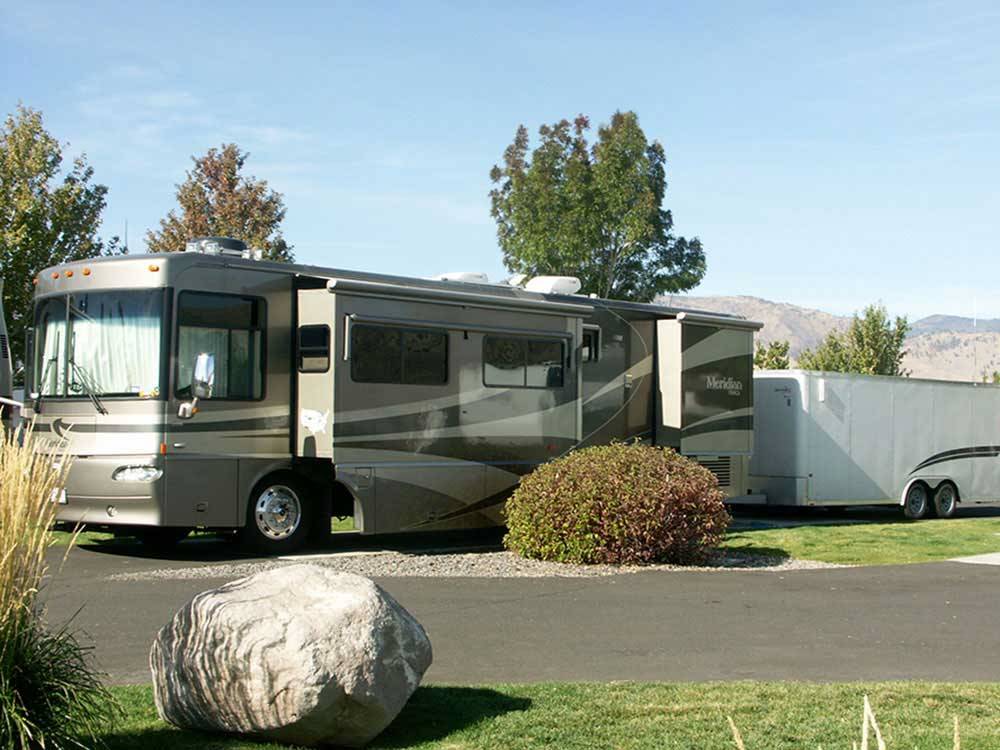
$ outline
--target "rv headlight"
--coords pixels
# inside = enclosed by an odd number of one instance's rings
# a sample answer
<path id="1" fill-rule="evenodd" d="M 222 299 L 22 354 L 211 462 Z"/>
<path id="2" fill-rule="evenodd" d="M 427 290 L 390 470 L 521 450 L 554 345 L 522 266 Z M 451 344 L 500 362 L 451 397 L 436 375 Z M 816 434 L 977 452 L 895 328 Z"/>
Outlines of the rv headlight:
<path id="1" fill-rule="evenodd" d="M 142 465 L 135 466 L 125 466 L 117 468 L 113 473 L 112 478 L 115 481 L 149 483 L 158 480 L 162 475 L 162 471 L 154 466 Z"/>

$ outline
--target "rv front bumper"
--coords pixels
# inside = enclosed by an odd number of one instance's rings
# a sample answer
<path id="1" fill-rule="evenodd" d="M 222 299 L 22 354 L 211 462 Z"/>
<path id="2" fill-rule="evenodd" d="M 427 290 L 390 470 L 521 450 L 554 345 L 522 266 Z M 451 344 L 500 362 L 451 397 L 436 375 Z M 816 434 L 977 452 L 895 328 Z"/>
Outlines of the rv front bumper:
<path id="1" fill-rule="evenodd" d="M 163 465 L 161 457 L 155 455 L 143 456 L 75 456 L 69 472 L 65 493 L 59 498 L 56 519 L 61 522 L 101 525 L 131 525 L 154 526 L 162 525 L 164 485 L 162 474 Z M 154 467 L 161 474 L 150 481 L 130 481 L 130 474 L 121 470 L 127 467 Z M 145 472 L 148 479 L 155 476 L 156 472 Z M 116 471 L 119 478 L 124 476 L 125 480 L 115 479 Z M 134 475 L 144 472 L 130 472 Z"/>

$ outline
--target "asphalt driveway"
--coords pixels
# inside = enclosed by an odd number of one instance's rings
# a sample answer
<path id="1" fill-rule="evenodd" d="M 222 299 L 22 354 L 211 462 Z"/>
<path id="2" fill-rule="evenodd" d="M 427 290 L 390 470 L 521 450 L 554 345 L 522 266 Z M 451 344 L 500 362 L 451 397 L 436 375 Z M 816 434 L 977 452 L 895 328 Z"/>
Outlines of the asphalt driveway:
<path id="1" fill-rule="evenodd" d="M 905 566 L 782 571 L 653 571 L 596 578 L 386 578 L 377 580 L 424 624 L 431 637 L 436 655 L 426 681 L 441 683 L 566 680 L 656 680 L 671 681 L 736 679 L 787 680 L 1000 680 L 1000 567 L 947 562 Z M 156 561 L 122 549 L 76 548 L 42 593 L 52 625 L 73 619 L 73 626 L 94 645 L 96 660 L 115 683 L 148 683 L 147 653 L 157 629 L 193 595 L 226 579 L 109 581 L 109 575 L 164 568 L 200 566 L 231 558 L 226 544 L 184 545 L 186 560 Z M 61 550 L 52 550 L 52 565 L 59 567 Z"/>

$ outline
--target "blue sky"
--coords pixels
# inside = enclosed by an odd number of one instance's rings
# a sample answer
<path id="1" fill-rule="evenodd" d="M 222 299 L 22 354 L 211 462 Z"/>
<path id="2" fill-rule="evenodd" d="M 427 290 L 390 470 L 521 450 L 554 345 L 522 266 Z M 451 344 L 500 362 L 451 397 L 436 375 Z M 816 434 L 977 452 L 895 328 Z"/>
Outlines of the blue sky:
<path id="1" fill-rule="evenodd" d="M 710 268 L 699 294 L 750 294 L 846 314 L 876 299 L 911 319 L 935 312 L 1000 317 L 1000 9 L 995 3 L 429 3 L 58 3 L 0 1 L 0 104 L 6 114 L 20 101 L 43 110 L 47 127 L 75 153 L 85 151 L 99 181 L 110 187 L 104 234 L 120 234 L 127 219 L 132 249 L 171 207 L 191 155 L 232 139 L 250 152 L 249 171 L 286 195 L 285 233 L 302 262 L 413 275 L 468 269 L 504 276 L 489 210 L 489 173 L 520 122 L 531 128 L 582 112 L 601 123 L 616 109 L 635 109 L 647 134 L 665 144 L 669 163 L 667 203 L 679 234 L 702 237 Z"/>

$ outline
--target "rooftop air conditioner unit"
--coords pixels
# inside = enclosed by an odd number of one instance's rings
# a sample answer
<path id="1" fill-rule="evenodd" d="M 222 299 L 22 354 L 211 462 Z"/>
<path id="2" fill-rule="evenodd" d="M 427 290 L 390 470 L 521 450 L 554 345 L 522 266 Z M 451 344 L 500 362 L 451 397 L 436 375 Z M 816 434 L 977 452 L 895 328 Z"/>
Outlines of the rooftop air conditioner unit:
<path id="1" fill-rule="evenodd" d="M 577 293 L 581 287 L 581 283 L 578 278 L 569 276 L 538 276 L 527 281 L 524 285 L 525 290 L 539 293 L 571 295 Z"/>

